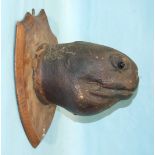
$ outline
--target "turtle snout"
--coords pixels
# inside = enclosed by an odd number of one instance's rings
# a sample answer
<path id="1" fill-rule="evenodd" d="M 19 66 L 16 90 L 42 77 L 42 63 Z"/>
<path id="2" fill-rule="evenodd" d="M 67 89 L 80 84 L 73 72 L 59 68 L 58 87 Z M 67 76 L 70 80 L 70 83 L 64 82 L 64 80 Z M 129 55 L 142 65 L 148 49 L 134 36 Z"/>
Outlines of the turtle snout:
<path id="1" fill-rule="evenodd" d="M 111 66 L 113 74 L 115 74 L 115 78 L 116 80 L 119 84 L 124 86 L 124 89 L 128 90 L 133 91 L 137 88 L 139 81 L 138 73 L 138 69 L 136 65 L 133 60 L 130 59 L 130 58 L 123 54 L 114 54 L 109 57 L 110 59 Z"/>
<path id="2" fill-rule="evenodd" d="M 126 85 L 126 88 L 129 90 L 133 91 L 138 87 L 139 81 L 138 72 L 136 73 L 131 74 L 130 78 L 126 80 L 128 81 Z"/>

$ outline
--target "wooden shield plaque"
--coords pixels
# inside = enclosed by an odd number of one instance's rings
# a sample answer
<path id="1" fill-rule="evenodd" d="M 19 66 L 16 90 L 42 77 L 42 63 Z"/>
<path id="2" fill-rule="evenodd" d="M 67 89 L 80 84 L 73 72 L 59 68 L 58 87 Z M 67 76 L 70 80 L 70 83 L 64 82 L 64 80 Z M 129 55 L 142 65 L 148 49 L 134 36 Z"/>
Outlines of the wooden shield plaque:
<path id="1" fill-rule="evenodd" d="M 57 44 L 57 40 L 53 33 L 51 32 L 46 15 L 44 11 L 45 10 L 41 10 L 38 16 L 34 16 L 34 9 L 32 14 L 28 13 L 26 14 L 24 19 L 20 22 L 17 23 L 16 30 L 16 36 L 15 59 L 15 70 L 16 86 L 16 90 L 20 115 L 23 126 L 26 134 L 29 140 L 33 147 L 36 147 L 40 142 L 46 133 L 50 125 L 54 115 L 56 106 L 55 104 L 45 105 L 40 102 L 37 97 L 34 88 L 33 78 L 33 74 L 34 70 L 33 69 L 35 56 L 40 54 L 41 50 L 37 50 L 38 46 L 44 43 Z"/>

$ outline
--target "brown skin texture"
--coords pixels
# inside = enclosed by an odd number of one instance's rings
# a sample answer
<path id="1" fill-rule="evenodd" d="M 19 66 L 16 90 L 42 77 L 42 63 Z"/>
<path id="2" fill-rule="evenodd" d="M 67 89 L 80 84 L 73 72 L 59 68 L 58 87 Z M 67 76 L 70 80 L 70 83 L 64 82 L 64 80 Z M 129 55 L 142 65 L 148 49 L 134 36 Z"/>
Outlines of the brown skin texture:
<path id="1" fill-rule="evenodd" d="M 40 100 L 45 104 L 49 104 L 53 102 L 58 105 L 66 109 L 74 114 L 81 115 L 91 115 L 96 114 L 107 109 L 120 100 L 128 99 L 132 94 L 133 91 L 137 88 L 139 79 L 138 76 L 138 70 L 136 64 L 128 57 L 124 54 L 116 50 L 109 47 L 104 46 L 86 42 L 72 42 L 74 43 L 60 44 L 53 46 L 47 44 L 43 44 L 39 47 L 43 51 L 41 56 L 39 57 L 37 70 L 34 75 L 34 78 L 37 84 L 35 86 L 36 93 Z"/>

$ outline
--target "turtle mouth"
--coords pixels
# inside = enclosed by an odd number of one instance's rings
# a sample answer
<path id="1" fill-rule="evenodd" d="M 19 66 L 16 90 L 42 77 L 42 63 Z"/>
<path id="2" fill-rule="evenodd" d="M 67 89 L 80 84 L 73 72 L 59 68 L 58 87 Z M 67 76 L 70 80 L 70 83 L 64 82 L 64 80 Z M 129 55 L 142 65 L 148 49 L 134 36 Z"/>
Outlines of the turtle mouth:
<path id="1" fill-rule="evenodd" d="M 89 82 L 90 86 L 91 84 L 91 89 L 89 91 L 90 94 L 96 96 L 104 98 L 115 98 L 126 99 L 130 97 L 131 95 L 132 97 L 133 91 L 135 89 L 128 89 L 120 84 L 112 84 L 108 83 L 108 84 L 97 82 Z"/>
<path id="2" fill-rule="evenodd" d="M 125 89 L 119 89 L 113 88 L 103 87 L 98 90 L 91 90 L 88 92 L 92 95 L 97 96 L 103 98 L 113 98 L 117 97 L 115 98 L 125 99 L 129 98 L 131 95 L 132 97 L 133 91 Z"/>
<path id="3" fill-rule="evenodd" d="M 133 93 L 137 87 L 138 85 L 138 79 L 133 86 L 134 87 L 130 87 L 126 86 L 120 82 L 121 83 L 116 83 L 113 81 L 104 81 L 100 79 L 97 79 L 88 78 L 80 80 L 80 85 L 83 86 L 83 90 L 87 90 L 85 91 L 92 96 L 97 97 L 99 97 L 103 99 L 106 98 L 112 98 L 123 99 L 127 99 L 133 95 Z"/>

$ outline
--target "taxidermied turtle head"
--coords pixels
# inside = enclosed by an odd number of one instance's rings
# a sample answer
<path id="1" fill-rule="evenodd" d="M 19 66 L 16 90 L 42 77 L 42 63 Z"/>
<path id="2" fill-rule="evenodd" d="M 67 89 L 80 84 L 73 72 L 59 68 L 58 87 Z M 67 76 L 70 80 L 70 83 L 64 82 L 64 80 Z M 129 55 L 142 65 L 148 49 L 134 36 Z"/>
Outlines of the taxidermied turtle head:
<path id="1" fill-rule="evenodd" d="M 40 78 L 40 87 L 42 90 L 42 96 L 44 96 L 44 103 L 49 105 L 49 102 L 53 102 L 58 105 L 61 106 L 75 114 L 82 115 L 90 115 L 95 114 L 104 110 L 110 107 L 114 104 L 120 100 L 128 99 L 136 88 L 139 80 L 138 75 L 138 70 L 136 65 L 129 57 L 122 53 L 116 50 L 109 47 L 104 46 L 91 43 L 83 42 L 73 42 L 75 43 L 61 44 L 53 46 L 44 45 L 43 44 L 41 48 L 45 51 L 40 62 L 40 69 L 38 74 Z M 37 90 L 37 94 L 39 94 Z"/>
<path id="2" fill-rule="evenodd" d="M 16 30 L 15 61 L 15 69 L 16 91 L 20 116 L 26 134 L 33 147 L 37 146 L 45 135 L 50 125 L 54 115 L 56 105 L 63 107 L 74 114 L 83 115 L 92 115 L 105 110 L 120 100 L 128 99 L 136 88 L 138 84 L 138 75 L 137 68 L 134 62 L 129 58 L 127 56 L 116 50 L 105 46 L 84 42 L 77 42 L 65 44 L 58 44 L 58 42 L 51 30 L 44 10 L 41 10 L 39 14 L 36 17 L 33 9 L 31 15 L 30 11 L 26 13 L 25 17 L 22 21 L 17 23 Z"/>

